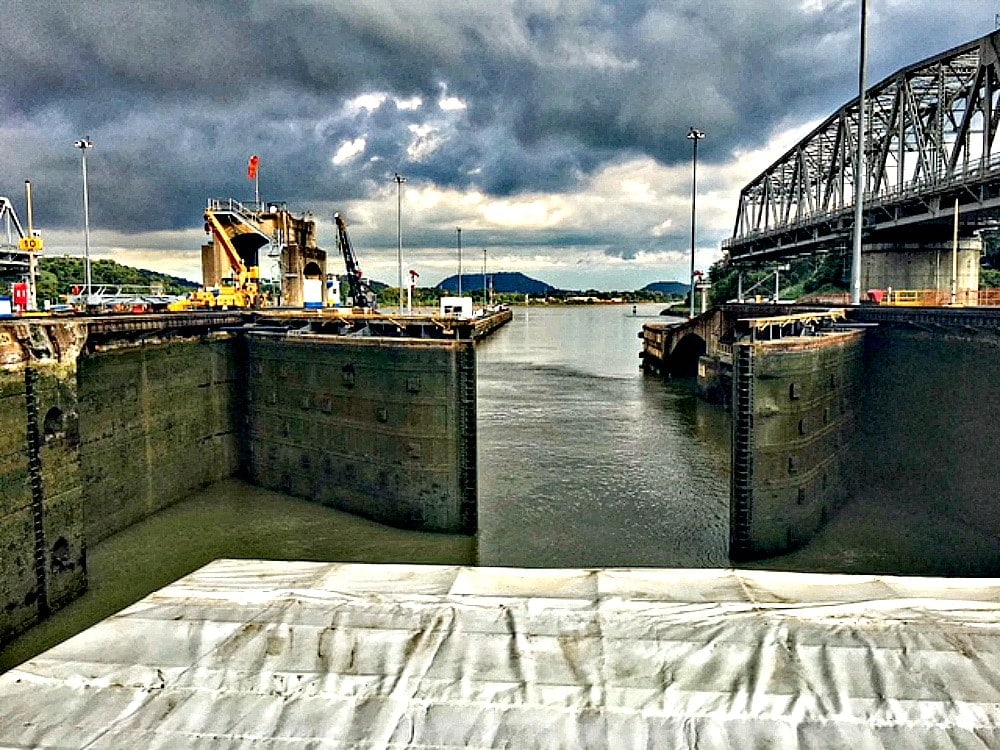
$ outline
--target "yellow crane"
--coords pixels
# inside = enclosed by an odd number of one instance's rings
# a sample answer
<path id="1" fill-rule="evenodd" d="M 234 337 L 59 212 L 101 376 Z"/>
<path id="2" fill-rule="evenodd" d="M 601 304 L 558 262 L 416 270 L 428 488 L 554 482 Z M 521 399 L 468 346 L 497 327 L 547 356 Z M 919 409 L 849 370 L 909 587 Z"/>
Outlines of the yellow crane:
<path id="1" fill-rule="evenodd" d="M 254 309 L 264 306 L 265 298 L 260 286 L 259 250 L 272 242 L 272 235 L 262 223 L 257 212 L 233 200 L 223 201 L 212 200 L 205 212 L 205 228 L 211 238 L 209 243 L 202 247 L 203 287 L 193 292 L 187 297 L 170 304 L 167 309 L 177 311 L 196 309 Z M 220 256 L 228 266 L 229 276 L 224 276 L 220 267 Z"/>

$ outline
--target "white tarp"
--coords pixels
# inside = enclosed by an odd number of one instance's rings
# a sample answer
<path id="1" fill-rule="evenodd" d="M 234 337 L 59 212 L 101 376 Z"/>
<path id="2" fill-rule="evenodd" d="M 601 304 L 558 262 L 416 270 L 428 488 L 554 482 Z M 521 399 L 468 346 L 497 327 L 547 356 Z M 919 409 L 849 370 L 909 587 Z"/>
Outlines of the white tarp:
<path id="1" fill-rule="evenodd" d="M 938 579 L 709 570 L 549 570 L 242 561 L 217 561 L 0 677 L 0 747 L 83 748 L 694 748 L 1000 748 L 1000 579 Z"/>

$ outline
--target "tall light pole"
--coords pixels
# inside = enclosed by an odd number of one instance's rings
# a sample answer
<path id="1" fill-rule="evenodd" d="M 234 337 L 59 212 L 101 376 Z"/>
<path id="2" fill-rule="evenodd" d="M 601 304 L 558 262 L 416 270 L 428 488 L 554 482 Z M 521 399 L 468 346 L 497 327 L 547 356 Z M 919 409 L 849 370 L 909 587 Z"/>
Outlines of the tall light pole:
<path id="1" fill-rule="evenodd" d="M 691 213 L 691 255 L 690 278 L 690 307 L 689 318 L 695 317 L 695 258 L 696 236 L 696 207 L 697 185 L 697 164 L 698 142 L 705 137 L 705 133 L 691 126 L 686 137 L 692 141 L 693 148 L 692 165 L 692 190 Z"/>
<path id="2" fill-rule="evenodd" d="M 37 268 L 38 264 L 36 251 L 29 253 L 29 279 L 27 309 L 29 311 L 37 311 Z M 33 219 L 33 211 L 32 188 L 30 180 L 25 180 L 25 184 L 28 238 L 35 238 Z"/>
<path id="3" fill-rule="evenodd" d="M 858 124 L 857 148 L 855 160 L 855 175 L 854 196 L 855 200 L 853 242 L 851 270 L 851 303 L 859 306 L 861 299 L 862 226 L 863 218 L 863 207 L 866 183 L 865 148 L 866 135 L 865 120 L 865 106 L 867 54 L 867 0 L 860 0 L 860 26 Z"/>
<path id="4" fill-rule="evenodd" d="M 397 185 L 397 251 L 398 273 L 399 297 L 399 311 L 402 316 L 403 312 L 403 300 L 404 284 L 402 257 L 401 222 L 401 185 L 406 182 L 406 178 L 395 172 L 394 179 Z"/>
<path id="5" fill-rule="evenodd" d="M 85 256 L 85 304 L 90 305 L 92 279 L 91 274 L 90 249 L 89 210 L 89 198 L 86 153 L 94 145 L 89 137 L 75 141 L 74 145 L 81 150 L 82 166 L 83 192 L 84 224 Z"/>
<path id="6" fill-rule="evenodd" d="M 462 297 L 462 249 L 461 234 L 462 230 L 459 226 L 457 229 L 458 265 L 458 275 L 457 296 Z"/>
<path id="7" fill-rule="evenodd" d="M 487 294 L 487 252 L 486 248 L 483 248 L 483 306 L 484 308 L 488 305 Z"/>

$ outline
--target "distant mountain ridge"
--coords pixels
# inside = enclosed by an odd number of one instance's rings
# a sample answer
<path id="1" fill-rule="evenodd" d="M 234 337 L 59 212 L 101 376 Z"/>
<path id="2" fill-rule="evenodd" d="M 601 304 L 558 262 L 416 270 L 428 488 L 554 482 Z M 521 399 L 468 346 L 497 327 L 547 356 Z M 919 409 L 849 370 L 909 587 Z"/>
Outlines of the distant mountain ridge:
<path id="1" fill-rule="evenodd" d="M 546 295 L 557 290 L 553 287 L 544 282 L 531 278 L 520 272 L 500 272 L 487 274 L 491 282 L 493 291 L 497 293 L 508 293 L 536 295 Z M 483 289 L 483 274 L 462 274 L 461 279 L 462 291 L 466 293 Z M 458 293 L 458 274 L 446 278 L 438 284 L 437 288 L 453 293 Z"/>
<path id="2" fill-rule="evenodd" d="M 646 285 L 639 291 L 654 292 L 658 292 L 664 294 L 680 296 L 686 295 L 689 291 L 690 285 L 685 283 L 674 281 L 658 281 Z"/>

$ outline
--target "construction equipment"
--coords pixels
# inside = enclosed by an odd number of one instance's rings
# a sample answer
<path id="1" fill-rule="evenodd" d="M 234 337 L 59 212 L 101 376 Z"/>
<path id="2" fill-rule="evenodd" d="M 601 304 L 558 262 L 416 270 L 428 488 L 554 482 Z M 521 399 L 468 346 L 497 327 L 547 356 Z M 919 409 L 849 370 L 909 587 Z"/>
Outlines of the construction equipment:
<path id="1" fill-rule="evenodd" d="M 266 256 L 277 259 L 280 276 L 280 304 L 287 306 L 303 306 L 322 305 L 325 300 L 323 281 L 326 277 L 326 253 L 316 245 L 316 222 L 307 214 L 301 217 L 293 216 L 282 202 L 244 204 L 232 199 L 209 201 L 205 214 L 205 229 L 211 237 L 210 242 L 202 246 L 203 287 L 169 309 L 176 310 L 227 308 L 250 309 L 268 306 L 271 296 L 261 287 L 260 256 L 265 247 L 270 247 Z"/>
<path id="2" fill-rule="evenodd" d="M 348 235 L 346 224 L 339 213 L 335 213 L 334 218 L 337 228 L 337 244 L 345 262 L 349 292 L 348 302 L 352 307 L 373 310 L 377 309 L 377 297 L 375 292 L 364 278 Z"/>
<path id="3" fill-rule="evenodd" d="M 211 236 L 210 244 L 203 246 L 203 269 L 204 287 L 193 292 L 186 298 L 170 304 L 169 309 L 175 311 L 194 309 L 254 309 L 263 306 L 265 299 L 260 288 L 259 250 L 272 242 L 273 237 L 262 225 L 257 212 L 235 201 L 210 201 L 204 215 L 206 232 Z M 222 276 L 218 264 L 219 251 L 231 270 L 229 276 Z"/>

